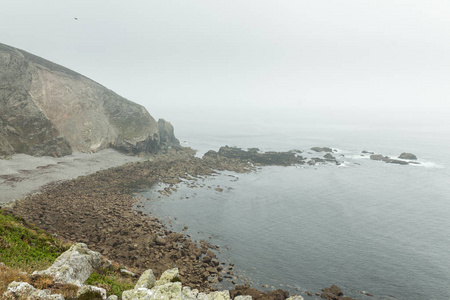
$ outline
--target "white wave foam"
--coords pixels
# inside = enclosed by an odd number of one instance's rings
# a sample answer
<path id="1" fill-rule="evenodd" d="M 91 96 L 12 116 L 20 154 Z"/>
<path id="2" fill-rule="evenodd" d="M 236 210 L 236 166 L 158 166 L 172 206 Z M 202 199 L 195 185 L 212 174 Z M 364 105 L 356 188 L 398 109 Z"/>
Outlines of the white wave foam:
<path id="1" fill-rule="evenodd" d="M 439 163 L 428 161 L 430 162 L 424 161 L 426 162 L 421 161 L 423 162 L 417 162 L 420 164 L 411 164 L 409 165 L 418 167 L 433 168 L 440 169 L 444 168 L 444 166 L 437 164 Z"/>

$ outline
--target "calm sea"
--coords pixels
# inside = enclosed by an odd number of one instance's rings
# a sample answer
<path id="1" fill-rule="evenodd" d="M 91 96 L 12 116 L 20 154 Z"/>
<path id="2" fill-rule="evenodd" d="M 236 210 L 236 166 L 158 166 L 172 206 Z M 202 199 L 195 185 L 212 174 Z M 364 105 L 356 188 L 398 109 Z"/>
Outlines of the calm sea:
<path id="1" fill-rule="evenodd" d="M 326 146 L 339 150 L 336 154 L 344 164 L 340 166 L 330 165 L 279 167 L 264 167 L 250 174 L 237 174 L 230 172 L 199 181 L 199 188 L 190 188 L 182 183 L 172 196 L 158 198 L 157 188 L 141 193 L 152 201 L 143 201 L 147 211 L 171 223 L 175 230 L 188 226 L 186 233 L 197 239 L 206 239 L 222 248 L 221 257 L 235 262 L 235 273 L 247 277 L 255 287 L 282 288 L 294 293 L 315 292 L 332 284 L 340 286 L 347 295 L 360 299 L 450 299 L 450 139 L 446 128 L 422 123 L 416 126 L 408 120 L 399 124 L 361 122 L 357 124 L 335 121 L 288 118 L 280 122 L 261 115 L 252 118 L 242 117 L 205 127 L 201 120 L 179 130 L 177 135 L 184 144 L 199 150 L 200 156 L 209 149 L 218 150 L 219 146 L 259 147 L 262 151 L 299 149 L 307 152 L 312 146 Z M 420 165 L 399 166 L 371 160 L 361 154 L 362 149 L 394 157 L 403 152 L 411 152 L 417 155 Z M 360 291 L 374 294 L 373 298 L 362 295 Z M 222 192 L 216 191 L 216 187 L 224 188 Z"/>

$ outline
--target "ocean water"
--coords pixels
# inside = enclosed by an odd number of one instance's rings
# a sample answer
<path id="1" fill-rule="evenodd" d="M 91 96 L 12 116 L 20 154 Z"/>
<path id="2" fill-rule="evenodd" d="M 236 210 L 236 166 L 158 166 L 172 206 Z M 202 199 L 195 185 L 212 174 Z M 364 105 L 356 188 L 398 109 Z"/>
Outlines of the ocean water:
<path id="1" fill-rule="evenodd" d="M 347 295 L 360 299 L 450 299 L 450 176 L 449 133 L 445 128 L 429 126 L 396 126 L 373 124 L 357 126 L 343 122 L 313 124 L 308 121 L 291 120 L 275 123 L 260 118 L 250 123 L 247 119 L 236 120 L 233 124 L 223 123 L 210 130 L 182 130 L 177 135 L 184 144 L 199 150 L 199 156 L 210 149 L 218 150 L 219 146 L 259 147 L 262 151 L 299 149 L 307 152 L 312 146 L 327 146 L 338 150 L 335 154 L 344 163 L 340 166 L 331 165 L 276 167 L 263 167 L 250 174 L 236 174 L 228 171 L 206 179 L 199 179 L 199 187 L 192 188 L 180 183 L 178 191 L 169 197 L 158 197 L 158 186 L 142 192 L 143 200 L 146 211 L 166 220 L 177 230 L 188 225 L 186 233 L 197 239 L 205 239 L 221 248 L 220 258 L 235 262 L 235 273 L 245 276 L 254 287 L 283 288 L 295 293 L 314 292 L 336 283 Z M 417 155 L 420 165 L 403 166 L 374 161 L 361 154 L 362 149 L 394 157 L 403 152 L 411 152 Z M 361 295 L 360 291 L 374 294 L 374 298 Z M 216 187 L 224 188 L 222 192 L 216 191 Z"/>

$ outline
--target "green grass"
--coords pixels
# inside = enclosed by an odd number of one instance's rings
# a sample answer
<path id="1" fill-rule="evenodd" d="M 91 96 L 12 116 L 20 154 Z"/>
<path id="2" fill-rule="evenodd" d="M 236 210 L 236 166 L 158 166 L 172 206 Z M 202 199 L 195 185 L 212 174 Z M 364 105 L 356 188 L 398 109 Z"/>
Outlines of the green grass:
<path id="1" fill-rule="evenodd" d="M 132 279 L 126 276 L 121 275 L 119 269 L 103 270 L 97 270 L 92 273 L 90 277 L 86 280 L 85 284 L 92 285 L 104 288 L 107 292 L 108 296 L 112 294 L 116 295 L 120 298 L 123 291 L 133 289 L 135 284 Z"/>
<path id="2" fill-rule="evenodd" d="M 58 256 L 69 248 L 69 245 L 65 244 L 58 240 L 48 233 L 31 224 L 29 224 L 22 219 L 15 217 L 0 210 L 0 261 L 10 267 L 20 269 L 27 272 L 44 269 L 51 265 Z"/>
<path id="3" fill-rule="evenodd" d="M 0 266 L 0 298 L 6 290 L 9 283 L 13 281 L 23 281 L 31 284 L 38 288 L 50 288 L 56 292 L 61 292 L 67 296 L 76 292 L 70 285 L 55 286 L 52 279 L 43 277 L 35 278 L 21 272 L 26 272 L 30 274 L 34 271 L 47 269 L 55 260 L 59 256 L 71 246 L 60 241 L 45 231 L 19 218 L 0 210 L 0 262 L 4 262 L 5 266 Z M 123 291 L 135 288 L 133 279 L 121 274 L 118 266 L 113 265 L 108 269 L 101 269 L 95 270 L 85 283 L 91 285 L 102 287 L 106 290 L 108 295 L 115 294 L 120 298 Z M 90 299 L 94 299 L 92 295 L 86 295 Z M 77 299 L 72 296 L 66 299 Z M 45 287 L 45 283 L 50 286 Z"/>

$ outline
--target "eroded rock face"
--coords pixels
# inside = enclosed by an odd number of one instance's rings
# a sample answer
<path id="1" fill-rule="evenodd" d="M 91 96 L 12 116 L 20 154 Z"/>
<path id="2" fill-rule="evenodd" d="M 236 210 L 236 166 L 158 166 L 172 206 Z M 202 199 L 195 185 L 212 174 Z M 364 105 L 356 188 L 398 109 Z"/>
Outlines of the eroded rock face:
<path id="1" fill-rule="evenodd" d="M 124 98 L 95 82 L 73 71 L 21 50 L 0 43 L 0 157 L 6 157 L 14 153 L 23 153 L 38 156 L 46 155 L 61 156 L 72 153 L 72 151 L 93 152 L 110 147 L 129 154 L 145 153 L 155 153 L 174 145 L 180 145 L 173 133 L 173 127 L 167 122 L 163 120 L 157 123 L 145 108 Z M 163 134 L 162 143 L 160 137 L 160 127 Z"/>
<path id="2" fill-rule="evenodd" d="M 69 250 L 60 255 L 48 269 L 41 271 L 34 272 L 33 275 L 51 275 L 55 280 L 57 282 L 65 284 L 72 284 L 80 286 L 87 280 L 92 273 L 94 269 L 98 268 L 101 264 L 101 257 L 100 253 L 88 249 L 86 244 L 82 243 L 78 243 L 71 246 Z"/>

